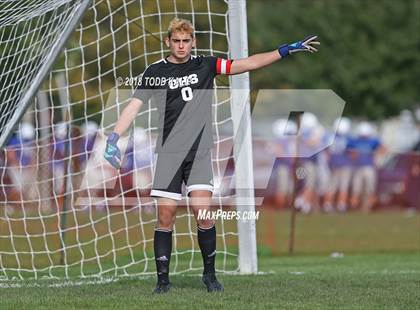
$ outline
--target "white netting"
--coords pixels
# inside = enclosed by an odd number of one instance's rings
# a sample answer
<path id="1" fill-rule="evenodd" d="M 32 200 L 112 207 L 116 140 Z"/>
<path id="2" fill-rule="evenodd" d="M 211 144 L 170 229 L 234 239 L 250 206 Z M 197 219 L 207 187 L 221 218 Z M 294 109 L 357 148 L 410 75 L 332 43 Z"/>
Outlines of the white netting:
<path id="1" fill-rule="evenodd" d="M 175 16 L 189 18 L 195 26 L 198 43 L 197 54 L 228 56 L 227 18 L 229 9 L 224 1 L 138 1 L 106 1 L 96 0 L 84 15 L 81 23 L 71 36 L 33 103 L 8 145 L 0 154 L 0 277 L 4 279 L 19 278 L 60 278 L 149 274 L 154 274 L 153 245 L 153 233 L 156 222 L 155 202 L 147 197 L 153 169 L 152 147 L 156 137 L 156 109 L 150 105 L 145 105 L 135 122 L 135 139 L 126 137 L 127 148 L 123 168 L 119 174 L 101 161 L 103 149 L 103 134 L 112 128 L 135 86 L 133 82 L 143 71 L 146 66 L 167 55 L 168 51 L 163 43 L 169 21 Z M 1 38 L 0 61 L 9 64 L 2 68 L 0 93 L 1 103 L 0 123 L 2 128 L 9 121 L 13 111 L 53 42 L 62 34 L 65 21 L 77 8 L 80 1 L 18 1 L 2 5 L 0 24 Z M 173 273 L 200 271 L 202 267 L 201 257 L 196 239 L 196 224 L 189 207 L 179 207 L 174 235 L 171 269 Z M 216 183 L 229 183 L 231 177 L 223 175 L 226 164 L 231 167 L 232 155 L 228 148 L 232 141 L 229 94 L 216 95 L 217 102 L 213 105 L 216 141 L 212 156 Z M 218 221 L 218 255 L 216 265 L 217 271 L 238 271 L 236 221 Z M 229 80 L 222 78 L 214 82 L 219 89 L 228 89 Z M 220 209 L 224 201 L 220 193 L 216 192 L 214 201 Z"/>
<path id="2" fill-rule="evenodd" d="M 54 46 L 78 8 L 81 1 L 39 1 L 1 1 L 0 6 L 0 63 L 1 67 L 0 80 L 0 135 L 2 141 L 6 130 L 8 125 L 19 106 L 18 103 L 31 85 L 35 77 L 53 50 Z"/>

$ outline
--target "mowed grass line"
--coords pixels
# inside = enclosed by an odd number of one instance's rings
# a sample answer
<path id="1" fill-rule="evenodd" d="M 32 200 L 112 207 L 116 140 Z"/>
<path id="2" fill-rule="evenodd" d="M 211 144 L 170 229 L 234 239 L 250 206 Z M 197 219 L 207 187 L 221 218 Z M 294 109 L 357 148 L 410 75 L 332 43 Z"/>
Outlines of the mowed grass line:
<path id="1" fill-rule="evenodd" d="M 82 274 L 87 275 L 107 270 L 102 276 L 127 273 L 131 274 L 144 272 L 154 273 L 153 250 L 153 234 L 155 214 L 138 213 L 134 208 L 123 212 L 119 209 L 113 209 L 109 212 L 75 212 L 68 216 L 66 228 L 66 260 L 71 266 L 68 271 L 68 276 L 73 277 Z M 389 211 L 370 214 L 355 212 L 344 214 L 323 214 L 297 215 L 296 226 L 295 255 L 328 255 L 334 252 L 347 254 L 392 253 L 401 253 L 412 252 L 420 249 L 420 213 L 409 213 L 402 211 Z M 57 217 L 53 215 L 40 220 L 35 217 L 26 218 L 17 213 L 8 223 L 5 217 L 0 217 L 0 260 L 7 273 L 0 272 L 8 277 L 19 276 L 30 279 L 36 275 L 30 271 L 35 266 L 38 278 L 44 276 L 64 277 L 64 268 L 59 264 L 60 256 L 60 244 L 56 221 Z M 261 215 L 257 221 L 257 243 L 260 256 L 286 255 L 288 247 L 290 212 L 258 207 Z M 185 253 L 172 256 L 171 270 L 175 272 L 186 272 L 192 267 L 196 274 L 202 265 L 195 233 L 195 220 L 180 207 L 176 228 L 176 241 L 173 246 L 173 253 Z M 217 268 L 221 270 L 237 270 L 237 251 L 236 220 L 226 220 L 222 230 L 222 221 L 218 221 L 218 247 Z M 27 269 L 29 271 L 18 273 L 11 268 Z M 194 249 L 193 253 L 186 251 Z M 15 255 L 14 248 L 19 254 Z"/>
<path id="2" fill-rule="evenodd" d="M 114 283 L 104 284 L 58 287 L 9 288 L 0 290 L 0 309 L 7 309 L 339 309 L 418 309 L 420 305 L 420 253 L 355 255 L 333 258 L 326 256 L 266 257 L 260 258 L 260 270 L 268 273 L 254 276 L 235 276 L 221 275 L 220 277 L 225 286 L 225 292 L 221 294 L 208 294 L 200 282 L 200 278 L 196 276 L 172 276 L 174 287 L 171 293 L 161 296 L 155 296 L 151 294 L 155 282 L 155 278 L 137 279 L 122 279 Z"/>

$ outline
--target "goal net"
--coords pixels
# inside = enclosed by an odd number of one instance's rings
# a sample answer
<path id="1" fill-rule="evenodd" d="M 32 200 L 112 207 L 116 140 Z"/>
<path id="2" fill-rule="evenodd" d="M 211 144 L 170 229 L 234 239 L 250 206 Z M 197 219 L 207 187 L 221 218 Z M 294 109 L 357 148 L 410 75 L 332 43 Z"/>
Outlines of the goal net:
<path id="1" fill-rule="evenodd" d="M 0 13 L 0 100 L 0 198 L 0 280 L 97 278 L 154 274 L 153 235 L 156 222 L 156 202 L 148 196 L 154 169 L 153 151 L 157 133 L 157 110 L 150 102 L 144 105 L 127 137 L 122 138 L 123 163 L 121 171 L 117 172 L 102 159 L 105 140 L 134 90 L 139 76 L 147 66 L 169 54 L 164 41 L 169 21 L 176 16 L 191 20 L 196 29 L 198 45 L 193 54 L 215 55 L 227 58 L 232 56 L 232 16 L 244 20 L 244 1 L 173 0 L 167 1 L 116 0 L 74 1 L 57 0 L 43 1 L 2 1 Z M 213 126 L 215 145 L 212 154 L 215 188 L 212 204 L 215 209 L 239 208 L 235 203 L 235 188 L 229 189 L 242 162 L 236 160 L 232 147 L 234 142 L 235 121 L 232 117 L 232 79 L 221 77 L 215 80 L 216 89 L 213 107 Z M 216 268 L 218 272 L 256 272 L 254 221 L 239 224 L 234 220 L 218 219 L 217 224 L 217 253 Z M 201 255 L 196 239 L 196 225 L 188 199 L 184 199 L 177 211 L 177 220 L 174 228 L 171 273 L 200 273 L 202 269 Z M 252 167 L 242 165 L 241 170 L 250 171 Z M 247 75 L 241 81 L 247 83 Z"/>

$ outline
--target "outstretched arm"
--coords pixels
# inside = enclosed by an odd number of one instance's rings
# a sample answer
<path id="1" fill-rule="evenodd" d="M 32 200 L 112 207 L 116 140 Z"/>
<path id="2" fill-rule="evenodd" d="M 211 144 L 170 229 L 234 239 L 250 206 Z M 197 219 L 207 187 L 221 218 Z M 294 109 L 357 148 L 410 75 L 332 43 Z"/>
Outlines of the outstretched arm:
<path id="1" fill-rule="evenodd" d="M 273 63 L 281 59 L 282 58 L 277 50 L 274 51 L 263 53 L 256 54 L 246 58 L 235 60 L 233 61 L 231 66 L 230 73 L 232 75 L 254 70 L 264 67 Z"/>
<path id="2" fill-rule="evenodd" d="M 313 35 L 308 37 L 301 41 L 296 42 L 292 44 L 286 44 L 282 45 L 276 50 L 269 52 L 257 54 L 251 56 L 246 58 L 235 60 L 232 63 L 230 70 L 231 75 L 235 74 L 239 74 L 245 72 L 250 71 L 264 67 L 273 63 L 281 59 L 286 57 L 291 54 L 297 52 L 311 52 L 309 53 L 318 52 L 314 45 L 318 45 L 321 43 L 317 41 L 316 42 L 317 36 Z"/>

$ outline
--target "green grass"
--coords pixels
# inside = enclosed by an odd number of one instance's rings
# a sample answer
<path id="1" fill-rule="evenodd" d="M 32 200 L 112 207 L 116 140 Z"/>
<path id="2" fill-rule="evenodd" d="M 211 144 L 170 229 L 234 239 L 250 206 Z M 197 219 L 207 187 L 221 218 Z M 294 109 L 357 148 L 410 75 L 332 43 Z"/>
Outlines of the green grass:
<path id="1" fill-rule="evenodd" d="M 226 288 L 224 293 L 208 294 L 200 282 L 200 278 L 196 276 L 172 276 L 174 288 L 169 294 L 162 296 L 152 296 L 151 291 L 155 283 L 154 278 L 138 279 L 122 279 L 114 283 L 60 287 L 46 287 L 10 288 L 0 290 L 1 309 L 84 309 L 88 308 L 107 309 L 189 309 L 193 308 L 202 309 L 336 309 L 418 309 L 420 305 L 420 257 L 418 253 L 402 254 L 354 255 L 337 258 L 326 256 L 274 257 L 264 257 L 260 259 L 260 269 L 268 274 L 253 276 L 235 276 L 221 275 L 220 278 Z"/>
<path id="2" fill-rule="evenodd" d="M 219 275 L 227 290 L 223 294 L 207 295 L 197 275 L 187 274 L 172 276 L 174 287 L 172 293 L 166 296 L 152 296 L 151 292 L 155 284 L 155 277 L 119 278 L 108 284 L 89 284 L 86 280 L 58 281 L 59 287 L 52 280 L 6 282 L 0 281 L 0 309 L 68 309 L 157 308 L 180 309 L 200 308 L 207 309 L 276 309 L 280 308 L 299 309 L 420 309 L 420 214 L 410 214 L 402 211 L 380 212 L 367 215 L 362 213 L 297 215 L 295 256 L 287 256 L 290 213 L 263 209 L 257 224 L 257 238 L 259 254 L 259 270 L 265 274 L 254 276 Z M 139 215 L 129 211 L 125 217 L 117 212 L 105 218 L 99 214 L 93 214 L 93 224 L 85 214 L 77 214 L 77 218 L 68 218 L 68 227 L 73 227 L 75 222 L 84 227 L 78 233 L 72 229 L 67 232 L 66 245 L 71 246 L 78 240 L 87 243 L 82 247 L 85 259 L 94 254 L 95 232 L 104 235 L 112 234 L 113 238 L 106 237 L 97 244 L 99 253 L 106 253 L 113 241 L 117 247 L 130 245 L 137 261 L 146 255 L 148 263 L 147 272 L 154 273 L 154 267 L 152 250 L 153 216 L 144 216 L 142 221 L 149 221 L 142 233 L 139 228 Z M 59 246 L 56 225 L 53 217 L 44 220 L 44 228 L 36 219 L 25 223 L 17 213 L 11 226 L 3 221 L 0 226 L 0 235 L 7 236 L 13 231 L 13 243 L 19 250 L 28 251 L 29 239 L 34 249 L 44 250 L 46 241 L 50 250 L 56 250 Z M 217 265 L 219 269 L 235 270 L 237 266 L 235 256 L 237 240 L 235 236 L 226 236 L 227 249 L 232 253 L 224 262 L 222 253 L 218 255 Z M 191 265 L 195 274 L 200 273 L 201 259 L 199 253 L 178 255 L 177 272 L 188 270 Z M 103 257 L 101 264 L 104 268 L 129 265 L 132 258 L 125 250 L 117 251 L 117 259 L 112 255 Z M 198 250 L 195 239 L 186 234 L 178 236 L 176 248 L 178 252 L 193 247 Z M 194 222 L 181 212 L 176 225 L 179 233 L 195 230 Z M 13 268 L 17 257 L 2 254 L 0 258 L 1 265 Z M 57 264 L 58 251 L 49 255 L 55 265 L 53 276 L 63 276 L 63 268 Z M 86 274 L 99 271 L 96 261 L 85 263 L 83 270 Z M 139 272 L 145 268 L 144 261 L 118 271 Z M 67 252 L 69 260 L 80 261 L 80 251 L 71 247 Z M 21 266 L 32 267 L 31 255 L 18 256 Z M 43 266 L 49 261 L 44 254 L 34 258 L 33 263 Z M 2 237 L 0 244 L 2 251 L 10 251 L 11 241 Z M 31 234 L 48 233 L 48 238 L 30 237 L 16 238 L 25 235 L 25 229 Z M 225 221 L 225 231 L 235 231 L 236 221 Z M 70 277 L 81 272 L 77 265 L 74 270 L 69 270 Z M 218 239 L 219 250 L 223 250 L 220 233 Z M 330 257 L 333 252 L 340 252 L 340 258 Z M 111 280 L 114 273 L 112 269 L 105 277 Z M 3 288 L 11 284 L 19 285 L 13 288 Z M 219 222 L 218 233 L 222 231 Z M 14 275 L 9 269 L 8 276 Z M 22 275 L 30 277 L 34 274 Z"/>
<path id="3" fill-rule="evenodd" d="M 420 249 L 420 213 L 411 213 L 399 210 L 375 212 L 371 214 L 366 214 L 358 212 L 352 212 L 345 214 L 323 214 L 297 215 L 296 222 L 295 253 L 301 255 L 326 254 L 334 252 L 342 252 L 346 254 L 390 253 L 415 251 Z M 289 233 L 290 213 L 270 210 L 262 210 L 262 217 L 257 223 L 258 244 L 265 246 L 270 253 L 277 255 L 287 254 Z"/>

